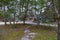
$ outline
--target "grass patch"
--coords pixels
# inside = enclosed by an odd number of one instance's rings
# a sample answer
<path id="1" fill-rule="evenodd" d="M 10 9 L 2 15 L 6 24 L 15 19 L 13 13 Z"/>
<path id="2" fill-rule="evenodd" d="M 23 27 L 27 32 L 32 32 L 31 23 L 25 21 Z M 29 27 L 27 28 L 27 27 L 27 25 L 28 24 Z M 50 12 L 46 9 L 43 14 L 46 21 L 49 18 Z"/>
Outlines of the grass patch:
<path id="1" fill-rule="evenodd" d="M 32 40 L 57 40 L 57 32 L 55 31 L 43 30 L 35 30 L 37 31 L 34 31 L 38 33 L 34 39 Z"/>
<path id="2" fill-rule="evenodd" d="M 13 29 L 10 25 L 5 25 L 7 26 L 1 26 L 0 29 L 0 40 L 17 40 L 17 39 L 22 37 L 23 35 L 23 30 L 20 30 L 20 27 L 19 29 L 17 28 Z"/>
<path id="3" fill-rule="evenodd" d="M 1 26 L 0 29 L 0 40 L 20 40 L 21 38 L 24 34 L 23 32 L 26 27 L 31 25 L 24 25 L 18 24 L 17 23 L 16 28 L 13 29 L 12 27 L 14 26 L 7 25 L 5 26 Z M 55 30 L 58 30 L 54 27 L 50 27 L 42 26 L 35 26 L 37 25 L 30 27 L 29 29 L 33 32 L 34 32 L 38 33 L 34 39 L 32 40 L 57 40 L 57 31 Z M 24 30 L 19 30 L 22 29 Z"/>
<path id="4" fill-rule="evenodd" d="M 44 26 L 33 26 L 35 27 L 31 27 L 30 30 L 34 32 L 38 33 L 34 39 L 32 40 L 57 40 L 57 28 L 56 27 Z"/>
<path id="5" fill-rule="evenodd" d="M 21 38 L 23 36 L 23 31 L 9 30 L 8 31 L 6 30 L 5 32 L 2 33 L 2 34 L 0 34 L 0 40 L 15 40 L 16 39 L 17 40 L 17 37 Z M 6 31 L 7 31 L 7 32 Z"/>

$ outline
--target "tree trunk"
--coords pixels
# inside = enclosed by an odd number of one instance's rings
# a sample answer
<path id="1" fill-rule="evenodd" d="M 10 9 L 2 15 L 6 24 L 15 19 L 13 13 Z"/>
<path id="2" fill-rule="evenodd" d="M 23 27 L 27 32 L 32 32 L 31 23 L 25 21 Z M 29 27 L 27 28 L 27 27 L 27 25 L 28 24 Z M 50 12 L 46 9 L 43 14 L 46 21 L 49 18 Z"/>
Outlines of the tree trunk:
<path id="1" fill-rule="evenodd" d="M 58 13 L 59 11 L 58 23 L 58 40 L 60 40 L 60 0 L 58 0 L 59 6 Z"/>
<path id="2" fill-rule="evenodd" d="M 15 19 L 16 11 L 14 14 L 13 26 L 13 28 L 16 28 L 15 23 Z"/>
<path id="3" fill-rule="evenodd" d="M 60 40 L 60 0 L 58 0 L 59 8 L 57 13 L 56 8 L 53 9 L 56 11 L 58 18 L 58 40 Z M 52 0 L 52 1 L 53 1 L 54 0 Z"/>
<path id="4" fill-rule="evenodd" d="M 51 7 L 52 16 L 54 20 L 54 23 L 57 19 L 57 13 L 55 9 L 56 9 L 56 7 L 54 1 L 55 0 L 51 0 L 51 4 L 50 9 Z"/>
<path id="5" fill-rule="evenodd" d="M 16 28 L 15 24 L 15 20 L 16 10 L 16 5 L 17 3 L 13 5 L 15 6 L 14 9 L 15 9 L 14 14 L 13 26 L 13 28 Z"/>
<path id="6" fill-rule="evenodd" d="M 9 19 L 9 22 L 11 26 L 11 19 Z"/>
<path id="7" fill-rule="evenodd" d="M 10 26 L 11 24 L 11 18 L 9 17 L 10 21 L 9 19 Z M 8 3 L 7 8 L 9 11 L 9 5 Z M 9 13 L 9 16 L 10 14 L 7 10 L 7 13 Z"/>
<path id="8" fill-rule="evenodd" d="M 5 24 L 6 26 L 6 17 L 4 18 Z M 5 4 L 4 6 L 4 14 L 5 12 Z"/>
<path id="9" fill-rule="evenodd" d="M 24 16 L 23 19 L 23 24 L 25 24 L 25 15 L 22 16 Z M 22 6 L 22 14 L 23 12 L 23 4 Z"/>

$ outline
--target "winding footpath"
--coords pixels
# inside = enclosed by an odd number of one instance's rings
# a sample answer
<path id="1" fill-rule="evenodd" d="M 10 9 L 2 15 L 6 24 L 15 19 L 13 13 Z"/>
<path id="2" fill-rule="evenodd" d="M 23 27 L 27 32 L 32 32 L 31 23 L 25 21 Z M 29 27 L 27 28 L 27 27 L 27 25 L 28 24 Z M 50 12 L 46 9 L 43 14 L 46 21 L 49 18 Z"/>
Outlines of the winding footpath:
<path id="1" fill-rule="evenodd" d="M 23 40 L 31 40 L 35 38 L 35 35 L 38 34 L 30 31 L 31 30 L 26 29 L 24 32 L 24 36 L 20 39 Z"/>

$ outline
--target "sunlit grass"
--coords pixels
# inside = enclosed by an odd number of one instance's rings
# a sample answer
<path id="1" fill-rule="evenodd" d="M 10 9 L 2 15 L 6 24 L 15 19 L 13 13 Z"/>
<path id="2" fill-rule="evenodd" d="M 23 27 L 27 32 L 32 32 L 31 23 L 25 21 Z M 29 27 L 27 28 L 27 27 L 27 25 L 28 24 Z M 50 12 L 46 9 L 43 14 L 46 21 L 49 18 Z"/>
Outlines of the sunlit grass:
<path id="1" fill-rule="evenodd" d="M 56 31 L 52 31 L 44 30 L 37 30 L 37 34 L 38 33 L 34 39 L 32 40 L 57 40 L 57 32 Z"/>
<path id="2" fill-rule="evenodd" d="M 0 40 L 17 40 L 19 38 L 20 40 L 23 35 L 23 31 L 21 30 L 19 29 L 21 28 L 17 29 L 19 28 L 14 28 L 14 29 L 10 26 L 6 27 L 8 26 L 4 26 L 0 27 Z"/>
<path id="3" fill-rule="evenodd" d="M 6 32 L 4 35 L 4 32 L 1 36 L 0 34 L 0 40 L 17 40 L 17 39 L 22 37 L 23 35 L 23 31 L 18 31 L 12 30 L 8 30 L 8 31 L 7 35 Z M 10 32 L 9 33 L 9 31 L 10 31 Z"/>
<path id="4" fill-rule="evenodd" d="M 16 26 L 18 27 L 13 29 L 12 27 L 8 26 L 0 27 L 0 40 L 20 40 L 23 35 L 24 35 L 23 30 L 19 30 L 22 29 L 23 29 L 27 26 L 30 26 L 28 25 L 18 25 Z M 49 27 L 50 29 L 47 29 L 47 27 L 37 26 L 32 26 L 34 27 L 30 27 L 30 29 L 32 32 L 36 32 L 37 34 L 35 38 L 32 40 L 57 40 L 57 31 L 56 31 L 53 29 L 51 29 L 53 27 Z M 2 31 L 2 35 L 1 33 Z"/>
<path id="5" fill-rule="evenodd" d="M 48 26 L 50 27 L 40 26 L 34 26 L 36 27 L 32 27 L 32 29 L 30 28 L 33 32 L 37 33 L 36 37 L 32 40 L 57 40 L 57 28 L 53 27 Z"/>

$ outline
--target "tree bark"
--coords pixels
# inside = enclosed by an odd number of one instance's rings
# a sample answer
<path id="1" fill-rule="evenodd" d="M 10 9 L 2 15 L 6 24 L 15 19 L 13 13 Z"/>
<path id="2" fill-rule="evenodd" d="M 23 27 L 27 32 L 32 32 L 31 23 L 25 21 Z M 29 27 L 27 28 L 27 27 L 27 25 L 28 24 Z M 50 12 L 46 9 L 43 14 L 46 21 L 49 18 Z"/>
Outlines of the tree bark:
<path id="1" fill-rule="evenodd" d="M 58 0 L 59 6 L 58 13 L 59 11 L 58 23 L 58 40 L 60 40 L 60 0 Z"/>
<path id="2" fill-rule="evenodd" d="M 15 11 L 14 9 L 14 14 L 13 17 L 14 15 L 13 24 L 13 28 L 16 28 L 15 23 L 15 19 L 16 11 L 16 7 L 17 1 L 15 5 L 14 3 L 15 8 L 14 6 Z"/>
<path id="3" fill-rule="evenodd" d="M 56 7 L 54 1 L 55 0 L 51 0 L 51 4 L 50 9 L 51 7 L 52 16 L 54 20 L 54 23 L 56 21 L 58 16 L 57 17 L 57 13 L 56 10 L 57 12 Z"/>
<path id="4" fill-rule="evenodd" d="M 57 13 L 56 8 L 55 6 L 54 9 L 57 14 L 58 18 L 58 40 L 60 40 L 60 0 L 58 0 L 59 8 Z M 52 0 L 52 1 L 53 1 L 54 0 Z"/>
<path id="5" fill-rule="evenodd" d="M 6 17 L 4 18 L 5 24 L 6 26 Z M 5 12 L 5 4 L 4 6 L 4 14 Z"/>

